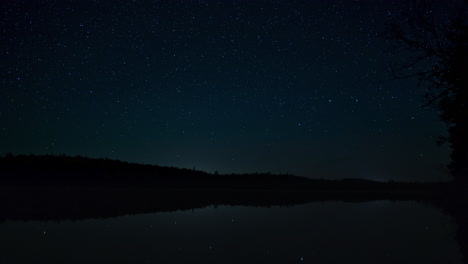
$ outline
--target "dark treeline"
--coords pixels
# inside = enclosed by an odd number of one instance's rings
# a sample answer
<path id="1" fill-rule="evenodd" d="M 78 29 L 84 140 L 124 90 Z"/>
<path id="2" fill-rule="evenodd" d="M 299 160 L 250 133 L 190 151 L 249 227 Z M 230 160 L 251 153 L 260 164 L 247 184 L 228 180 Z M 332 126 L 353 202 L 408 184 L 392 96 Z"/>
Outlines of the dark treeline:
<path id="1" fill-rule="evenodd" d="M 117 160 L 103 159 L 95 159 L 79 156 L 74 157 L 62 155 L 18 155 L 8 154 L 0 159 L 0 181 L 13 183 L 41 185 L 60 184 L 83 184 L 116 185 L 120 184 L 131 185 L 145 185 L 149 184 L 156 188 L 177 188 L 181 187 L 190 188 L 220 188 L 253 187 L 257 188 L 264 187 L 270 188 L 276 186 L 299 185 L 309 180 L 307 178 L 281 174 L 275 175 L 268 173 L 238 174 L 230 174 L 208 173 L 200 170 L 130 163 Z"/>
<path id="2" fill-rule="evenodd" d="M 356 190 L 399 190 L 424 191 L 431 189 L 442 188 L 448 185 L 443 183 L 378 182 L 364 179 L 353 179 L 335 180 L 313 179 L 286 174 L 257 173 L 243 174 L 213 174 L 197 170 L 139 164 L 107 159 L 94 159 L 80 156 L 50 155 L 37 156 L 33 155 L 18 155 L 8 154 L 0 159 L 0 181 L 4 183 L 33 185 L 37 186 L 61 184 L 84 185 L 135 185 L 140 186 L 149 185 L 155 188 L 226 189 L 271 189 L 326 190 L 330 189 L 351 191 Z"/>

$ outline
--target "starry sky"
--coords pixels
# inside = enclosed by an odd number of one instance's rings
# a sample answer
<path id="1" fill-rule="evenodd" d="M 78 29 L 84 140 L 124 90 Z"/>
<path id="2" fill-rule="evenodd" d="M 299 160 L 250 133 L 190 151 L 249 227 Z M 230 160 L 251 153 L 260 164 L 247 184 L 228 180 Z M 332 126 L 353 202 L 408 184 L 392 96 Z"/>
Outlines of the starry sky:
<path id="1" fill-rule="evenodd" d="M 390 62 L 405 60 L 407 56 L 391 53 L 389 42 L 382 37 L 385 21 L 406 6 L 400 1 L 181 1 L 107 1 L 67 0 L 19 1 L 3 0 L 0 7 L 0 154 L 61 154 L 111 158 L 134 162 L 191 168 L 221 173 L 256 172 L 288 173 L 315 178 L 337 179 L 355 177 L 377 180 L 447 180 L 450 149 L 446 146 L 436 146 L 435 139 L 446 132 L 445 125 L 439 121 L 436 112 L 418 107 L 422 102 L 424 91 L 416 85 L 416 80 L 388 81 Z M 441 7 L 431 11 L 444 15 L 460 1 L 440 2 Z"/>

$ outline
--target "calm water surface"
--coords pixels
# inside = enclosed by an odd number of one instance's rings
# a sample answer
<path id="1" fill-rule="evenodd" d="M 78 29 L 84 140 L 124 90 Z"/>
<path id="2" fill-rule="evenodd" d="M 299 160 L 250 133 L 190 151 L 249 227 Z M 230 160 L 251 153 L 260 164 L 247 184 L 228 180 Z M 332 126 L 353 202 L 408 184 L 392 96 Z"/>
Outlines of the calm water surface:
<path id="1" fill-rule="evenodd" d="M 455 239 L 455 227 L 450 217 L 445 215 L 438 209 L 416 202 L 400 202 L 378 201 L 374 202 L 353 203 L 335 202 L 313 203 L 288 207 L 259 208 L 251 207 L 211 207 L 186 211 L 134 215 L 105 219 L 92 219 L 80 221 L 46 222 L 36 222 L 8 221 L 0 223 L 0 263 L 277 263 L 463 263 L 459 247 Z"/>

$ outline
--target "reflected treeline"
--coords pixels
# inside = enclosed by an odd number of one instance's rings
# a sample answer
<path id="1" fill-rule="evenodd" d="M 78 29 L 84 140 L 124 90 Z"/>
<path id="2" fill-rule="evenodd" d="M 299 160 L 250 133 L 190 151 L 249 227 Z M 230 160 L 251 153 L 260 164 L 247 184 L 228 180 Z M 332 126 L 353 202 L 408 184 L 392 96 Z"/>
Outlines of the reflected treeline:
<path id="1" fill-rule="evenodd" d="M 439 208 L 446 214 L 450 216 L 453 220 L 456 225 L 456 239 L 460 247 L 460 249 L 464 259 L 464 263 L 468 263 L 468 201 L 467 197 L 466 192 L 463 194 L 457 194 L 457 193 L 450 195 L 451 197 L 444 199 L 433 200 L 429 201 L 432 206 Z"/>
<path id="2" fill-rule="evenodd" d="M 229 205 L 260 206 L 264 207 L 277 206 L 288 206 L 316 201 L 347 201 L 351 202 L 375 200 L 412 200 L 416 198 L 424 199 L 428 196 L 412 195 L 402 192 L 390 193 L 392 192 L 358 190 L 352 191 L 334 190 L 330 189 L 326 190 L 259 189 L 191 189 L 187 188 L 169 189 L 156 189 L 151 186 L 133 186 L 111 185 L 107 186 L 101 185 L 96 186 L 84 185 L 40 185 L 36 186 L 26 185 L 22 186 L 9 184 L 1 186 L 0 197 L 0 221 L 9 220 L 38 220 L 43 221 L 78 220 L 90 218 L 103 218 L 134 214 L 183 210 L 199 208 L 208 206 Z"/>

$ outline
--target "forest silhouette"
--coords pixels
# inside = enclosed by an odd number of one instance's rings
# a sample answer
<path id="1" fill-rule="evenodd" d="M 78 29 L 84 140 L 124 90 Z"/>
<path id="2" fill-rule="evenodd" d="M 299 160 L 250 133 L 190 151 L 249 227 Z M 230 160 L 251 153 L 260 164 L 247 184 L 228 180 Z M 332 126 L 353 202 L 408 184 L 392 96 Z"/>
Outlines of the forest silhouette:
<path id="1" fill-rule="evenodd" d="M 199 170 L 124 162 L 119 160 L 103 159 L 97 159 L 79 156 L 74 157 L 62 155 L 14 155 L 10 153 L 0 158 L 1 181 L 5 183 L 33 185 L 39 186 L 53 184 L 108 186 L 118 185 L 135 186 L 150 185 L 154 188 L 225 189 L 260 189 L 325 190 L 329 189 L 340 190 L 408 190 L 432 191 L 433 185 L 442 186 L 446 183 L 397 182 L 390 181 L 386 183 L 363 179 L 349 179 L 337 180 L 315 179 L 286 174 L 259 173 L 231 174 L 210 173 Z"/>

